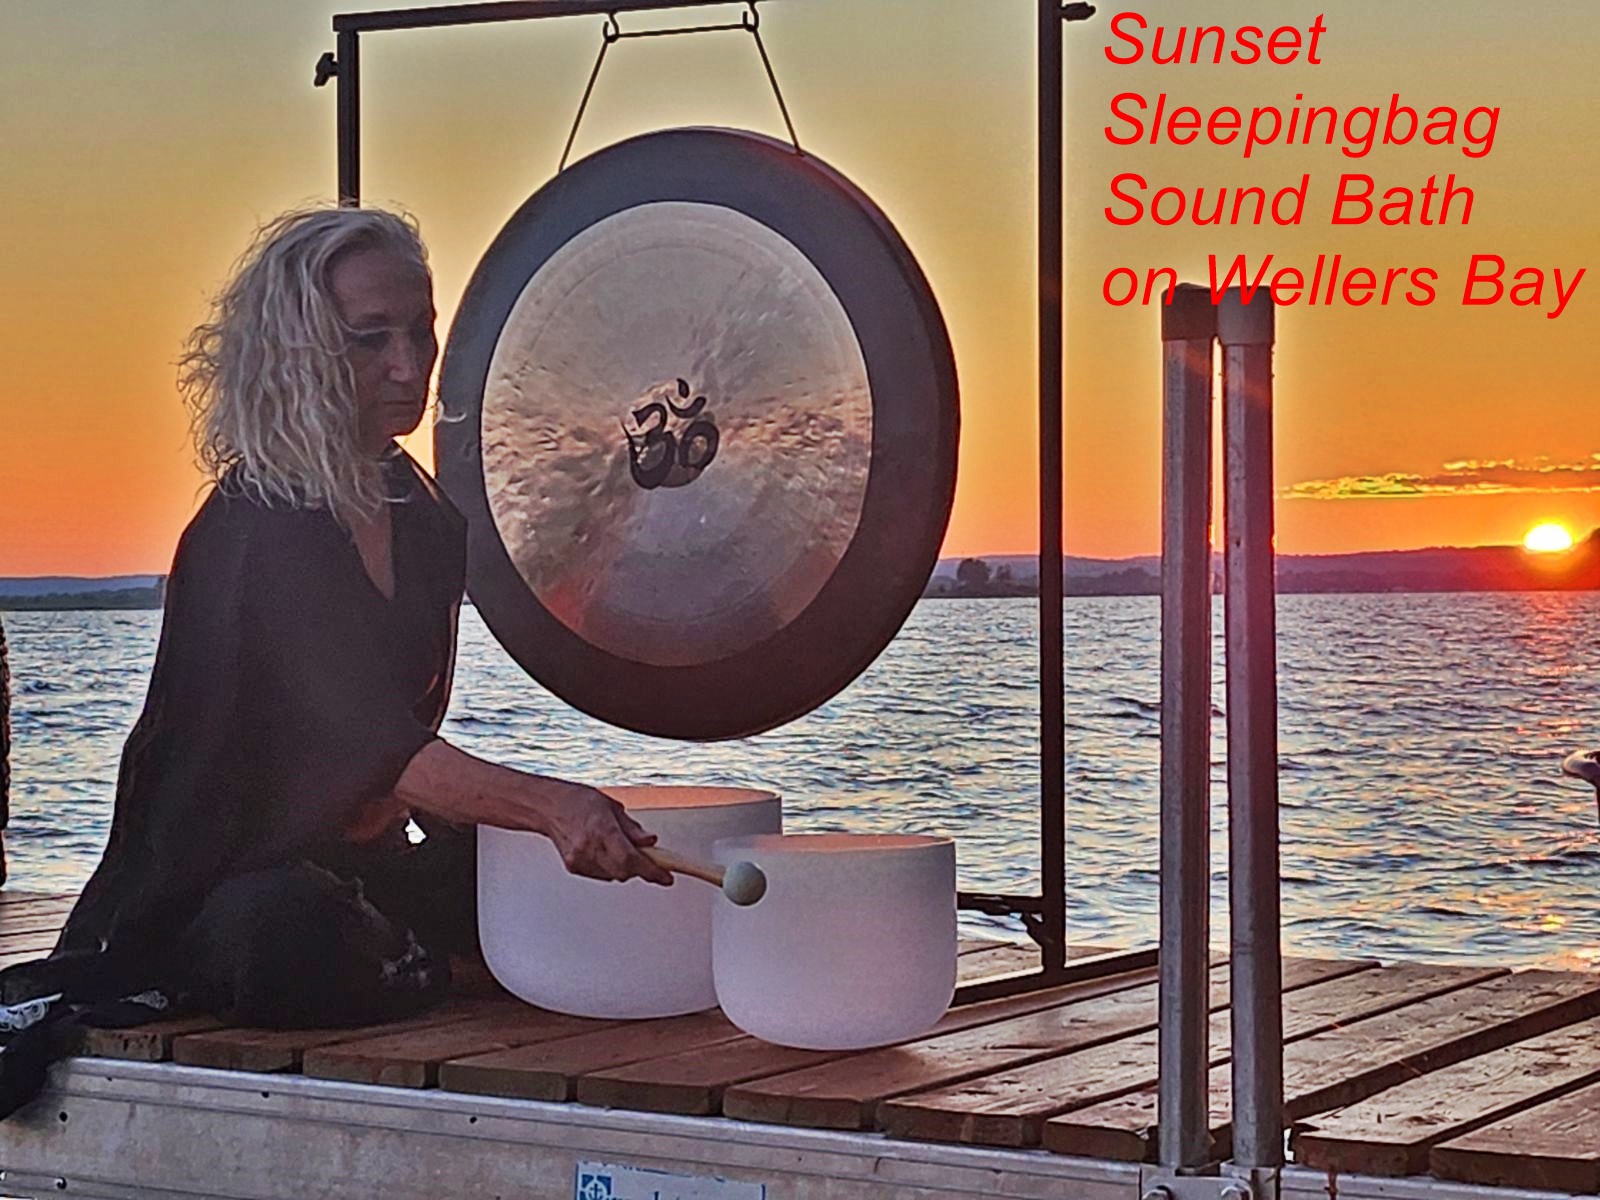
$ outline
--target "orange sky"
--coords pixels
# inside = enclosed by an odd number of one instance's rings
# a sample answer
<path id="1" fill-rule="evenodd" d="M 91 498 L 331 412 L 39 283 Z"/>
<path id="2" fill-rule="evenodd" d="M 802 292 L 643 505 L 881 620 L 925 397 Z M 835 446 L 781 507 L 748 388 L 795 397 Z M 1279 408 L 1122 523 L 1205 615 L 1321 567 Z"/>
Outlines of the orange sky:
<path id="1" fill-rule="evenodd" d="M 1596 264 L 1600 25 L 1592 0 L 1549 0 L 1512 15 L 1500 0 L 1221 0 L 1203 7 L 1207 24 L 1307 25 L 1325 12 L 1320 66 L 1112 66 L 1109 18 L 1126 10 L 1175 26 L 1197 18 L 1194 3 L 1122 0 L 1068 31 L 1068 548 L 1080 554 L 1147 554 L 1158 547 L 1159 438 L 1157 313 L 1105 305 L 1100 281 L 1115 266 L 1170 266 L 1203 280 L 1208 255 L 1266 254 L 1309 269 L 1319 251 L 1373 267 L 1434 266 L 1440 297 L 1431 307 L 1291 307 L 1279 314 L 1278 413 L 1279 549 L 1298 552 L 1515 541 L 1544 519 L 1586 530 L 1600 522 L 1596 371 L 1600 278 L 1585 278 L 1559 320 L 1532 309 L 1460 307 L 1468 257 L 1483 252 L 1570 276 Z M 179 346 L 256 222 L 333 188 L 333 94 L 308 82 L 334 12 L 387 5 L 317 0 L 9 0 L 0 7 L 0 329 L 0 575 L 161 572 L 200 491 L 172 378 Z M 889 213 L 927 269 L 953 335 L 963 390 L 962 470 L 947 554 L 1027 551 L 1035 538 L 1032 3 L 1027 0 L 770 0 L 762 28 L 803 143 L 860 183 Z M 478 256 L 508 214 L 552 173 L 600 36 L 593 19 L 368 37 L 364 42 L 366 196 L 415 211 L 431 244 L 444 322 Z M 1381 148 L 1357 161 L 1326 147 L 1271 147 L 1244 161 L 1235 147 L 1111 146 L 1103 135 L 1112 96 L 1169 91 L 1174 105 L 1334 104 L 1491 105 L 1502 109 L 1493 153 L 1476 160 L 1448 147 Z M 651 127 L 710 122 L 782 131 L 749 39 L 722 34 L 624 43 L 611 54 L 578 144 L 580 153 Z M 1128 170 L 1177 187 L 1313 182 L 1304 225 L 1294 228 L 1114 227 L 1103 218 L 1111 176 Z M 1340 170 L 1368 171 L 1386 188 L 1453 172 L 1476 193 L 1470 227 L 1329 227 L 1326 217 Z"/>

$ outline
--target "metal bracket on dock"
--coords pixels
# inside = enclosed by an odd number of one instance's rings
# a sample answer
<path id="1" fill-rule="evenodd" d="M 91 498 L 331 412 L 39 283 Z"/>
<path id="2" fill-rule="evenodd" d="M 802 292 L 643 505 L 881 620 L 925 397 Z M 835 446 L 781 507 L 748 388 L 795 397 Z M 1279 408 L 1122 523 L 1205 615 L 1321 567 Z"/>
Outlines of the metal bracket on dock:
<path id="1" fill-rule="evenodd" d="M 1229 1163 L 1221 1166 L 1220 1173 L 1200 1174 L 1153 1165 L 1140 1168 L 1139 1200 L 1279 1200 L 1279 1170 L 1275 1168 L 1246 1168 Z"/>
<path id="2" fill-rule="evenodd" d="M 1060 956 L 1043 915 L 1043 901 L 1042 897 L 969 892 L 958 892 L 957 905 L 960 910 L 975 911 L 994 916 L 1016 916 L 1031 939 L 1048 953 L 1053 951 L 1052 962 Z"/>
<path id="3" fill-rule="evenodd" d="M 1222 1200 L 1279 1200 L 1281 1167 L 1245 1167 L 1230 1162 L 1222 1165 L 1221 1169 L 1225 1187 Z M 1237 1191 L 1228 1191 L 1229 1186 Z"/>

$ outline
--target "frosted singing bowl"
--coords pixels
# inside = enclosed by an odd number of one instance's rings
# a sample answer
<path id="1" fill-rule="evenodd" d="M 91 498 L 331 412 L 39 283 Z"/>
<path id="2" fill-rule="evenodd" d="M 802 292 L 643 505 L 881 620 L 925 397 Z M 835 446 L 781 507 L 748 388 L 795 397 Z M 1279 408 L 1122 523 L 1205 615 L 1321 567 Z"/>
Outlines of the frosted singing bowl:
<path id="1" fill-rule="evenodd" d="M 719 899 L 713 914 L 713 953 L 717 998 L 726 1016 L 743 1031 L 778 1045 L 821 1050 L 857 1049 L 894 1043 L 926 1033 L 949 1008 L 956 980 L 955 846 L 951 839 L 919 836 L 819 834 L 746 836 L 719 840 L 712 854 L 719 864 L 750 860 L 767 876 L 767 892 L 760 902 L 745 909 Z"/>
<path id="2" fill-rule="evenodd" d="M 714 887 L 690 878 L 677 878 L 670 889 L 636 879 L 623 883 L 590 880 L 567 872 L 552 842 L 538 834 L 479 825 L 478 840 L 479 939 L 488 966 L 501 985 L 530 1004 L 574 1015 L 619 1019 L 664 1017 L 707 1010 L 717 1005 L 711 957 L 712 902 L 728 903 Z M 605 789 L 646 829 L 658 835 L 659 843 L 687 857 L 710 860 L 713 843 L 726 836 L 779 832 L 782 826 L 780 799 L 771 792 L 733 788 L 617 787 Z"/>

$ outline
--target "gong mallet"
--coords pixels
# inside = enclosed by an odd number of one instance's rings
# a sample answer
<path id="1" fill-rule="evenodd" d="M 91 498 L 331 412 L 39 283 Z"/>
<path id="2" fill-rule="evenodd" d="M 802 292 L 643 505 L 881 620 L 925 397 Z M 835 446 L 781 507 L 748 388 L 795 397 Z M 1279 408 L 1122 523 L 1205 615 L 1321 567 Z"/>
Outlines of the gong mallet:
<path id="1" fill-rule="evenodd" d="M 1565 759 L 1562 765 L 1562 772 L 1571 777 L 1585 780 L 1596 788 L 1597 798 L 1597 810 L 1600 810 L 1600 750 L 1572 754 Z"/>
<path id="2" fill-rule="evenodd" d="M 664 868 L 676 874 L 687 875 L 716 885 L 731 902 L 739 906 L 753 905 L 764 896 L 767 886 L 766 876 L 755 864 L 747 861 L 737 861 L 723 867 L 690 859 L 659 847 L 641 847 L 642 852 Z"/>

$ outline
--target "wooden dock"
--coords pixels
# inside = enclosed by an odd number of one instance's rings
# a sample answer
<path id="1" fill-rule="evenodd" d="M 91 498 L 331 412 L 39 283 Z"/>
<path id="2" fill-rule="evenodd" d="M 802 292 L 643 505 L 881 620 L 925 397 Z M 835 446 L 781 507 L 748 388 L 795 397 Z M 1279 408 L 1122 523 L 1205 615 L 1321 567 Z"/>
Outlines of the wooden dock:
<path id="1" fill-rule="evenodd" d="M 78 1051 L 86 1057 L 168 1065 L 169 1078 L 182 1081 L 185 1068 L 287 1076 L 387 1089 L 432 1090 L 440 1104 L 480 1097 L 874 1135 L 896 1142 L 1017 1150 L 1130 1165 L 1152 1160 L 1156 1119 L 1157 984 L 1153 968 L 954 1009 L 927 1036 L 896 1047 L 854 1053 L 783 1049 L 742 1034 L 718 1012 L 643 1022 L 589 1020 L 538 1010 L 506 996 L 484 975 L 466 981 L 458 996 L 426 1016 L 368 1029 L 277 1031 L 225 1028 L 209 1017 L 179 1017 L 134 1029 L 86 1032 Z M 1324 1174 L 1332 1196 L 1341 1176 L 1418 1176 L 1418 1180 L 1579 1193 L 1600 1193 L 1600 975 L 1290 957 L 1284 963 L 1285 1093 L 1293 1162 Z M 45 952 L 70 905 L 64 897 L 0 891 L 0 966 Z M 1217 1159 L 1227 1158 L 1229 1137 L 1228 964 L 1218 959 L 1211 970 L 1212 1138 Z M 963 982 L 1032 965 L 1031 949 L 964 941 L 959 962 Z M 71 1106 L 47 1095 L 42 1104 L 66 1126 Z M 0 1127 L 0 1166 L 11 1167 L 12 1141 Z"/>

